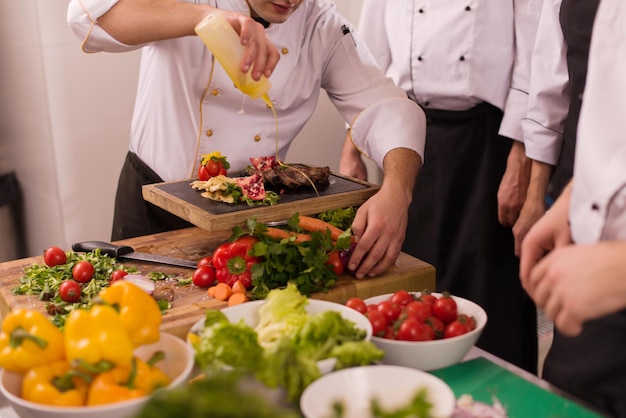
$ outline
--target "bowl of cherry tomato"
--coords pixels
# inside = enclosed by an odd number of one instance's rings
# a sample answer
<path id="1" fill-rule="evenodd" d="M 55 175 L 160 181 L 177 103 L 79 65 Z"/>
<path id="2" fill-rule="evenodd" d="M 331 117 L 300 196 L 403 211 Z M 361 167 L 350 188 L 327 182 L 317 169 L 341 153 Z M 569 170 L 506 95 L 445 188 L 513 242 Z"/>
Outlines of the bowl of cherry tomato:
<path id="1" fill-rule="evenodd" d="M 487 322 L 487 315 L 483 308 L 469 300 L 446 293 L 422 292 L 409 292 L 402 290 L 366 299 L 351 298 L 345 304 L 368 317 L 373 329 L 372 342 L 386 353 L 381 363 L 409 367 L 427 371 L 442 368 L 458 363 L 476 343 Z"/>

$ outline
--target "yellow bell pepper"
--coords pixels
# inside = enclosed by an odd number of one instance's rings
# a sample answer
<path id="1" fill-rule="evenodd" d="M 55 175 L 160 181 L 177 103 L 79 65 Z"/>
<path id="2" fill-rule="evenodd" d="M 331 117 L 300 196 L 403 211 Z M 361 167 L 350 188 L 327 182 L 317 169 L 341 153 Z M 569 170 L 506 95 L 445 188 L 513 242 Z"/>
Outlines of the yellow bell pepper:
<path id="1" fill-rule="evenodd" d="M 113 307 L 106 305 L 93 305 L 90 310 L 79 309 L 72 311 L 66 320 L 64 331 L 66 357 L 72 366 L 88 372 L 96 373 L 112 369 L 117 366 L 129 367 L 133 356 L 133 347 L 131 339 L 118 314 Z"/>
<path id="2" fill-rule="evenodd" d="M 115 403 L 140 397 L 147 396 L 149 392 L 137 386 L 136 382 L 138 377 L 138 372 L 137 359 L 133 358 L 130 366 L 125 366 L 117 367 L 97 375 L 90 387 L 87 399 L 87 405 L 91 406 Z"/>
<path id="3" fill-rule="evenodd" d="M 0 367 L 9 371 L 22 374 L 34 367 L 55 361 L 64 359 L 64 344 L 63 333 L 43 313 L 34 310 L 18 309 L 8 313 L 2 322 L 2 331 L 0 335 Z"/>
<path id="4" fill-rule="evenodd" d="M 162 351 L 156 351 L 153 355 L 147 362 L 136 357 L 137 372 L 136 387 L 147 392 L 147 393 L 151 393 L 155 390 L 166 386 L 170 383 L 170 379 L 156 364 L 165 357 L 165 353 Z"/>
<path id="5" fill-rule="evenodd" d="M 132 283 L 124 281 L 115 281 L 111 286 L 100 291 L 98 297 L 107 304 L 112 305 L 118 312 L 122 322 L 130 334 L 132 342 L 135 347 L 146 344 L 150 344 L 158 341 L 160 336 L 160 326 L 162 322 L 162 318 L 161 311 L 156 301 L 153 297 L 136 285 Z"/>
<path id="6" fill-rule="evenodd" d="M 85 405 L 91 376 L 85 374 L 72 368 L 67 361 L 62 360 L 34 368 L 28 371 L 23 378 L 22 389 L 22 398 L 29 401 L 43 404 L 59 406 L 81 406 Z"/>

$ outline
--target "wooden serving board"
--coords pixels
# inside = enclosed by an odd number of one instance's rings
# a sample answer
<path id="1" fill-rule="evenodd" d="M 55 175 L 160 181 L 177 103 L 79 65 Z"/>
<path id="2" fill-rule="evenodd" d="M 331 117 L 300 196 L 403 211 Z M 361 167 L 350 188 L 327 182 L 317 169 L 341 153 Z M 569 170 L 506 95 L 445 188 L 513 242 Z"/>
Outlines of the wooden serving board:
<path id="1" fill-rule="evenodd" d="M 421 291 L 426 288 L 435 290 L 435 270 L 433 266 L 402 252 L 396 263 L 386 273 L 374 278 L 359 280 L 347 274 L 340 277 L 336 286 L 327 293 L 312 294 L 313 298 L 333 301 L 343 303 L 349 298 L 355 296 L 366 298 L 403 289 L 410 291 Z M 196 261 L 205 256 L 211 254 L 216 247 L 228 238 L 230 232 L 210 233 L 195 227 L 181 230 L 145 236 L 117 242 L 134 248 L 138 252 L 152 253 Z M 184 338 L 193 324 L 204 317 L 207 309 L 222 309 L 227 303 L 207 297 L 206 290 L 190 285 L 184 286 L 172 286 L 174 297 L 171 308 L 163 316 L 162 330 Z M 6 262 L 0 264 L 0 320 L 11 310 L 19 308 L 37 309 L 45 312 L 45 303 L 34 296 L 20 296 L 12 294 L 11 289 L 17 285 L 25 267 L 35 264 L 43 264 L 43 255 Z M 169 266 L 145 262 L 117 260 L 125 265 L 137 267 L 142 274 L 156 272 L 188 278 L 193 274 L 193 269 Z"/>
<path id="2" fill-rule="evenodd" d="M 234 225 L 243 224 L 246 219 L 254 217 L 261 222 L 266 222 L 287 219 L 293 216 L 295 212 L 305 215 L 316 214 L 328 210 L 360 205 L 379 190 L 379 186 L 350 177 L 330 174 L 330 186 L 318 189 L 319 196 L 311 188 L 295 191 L 287 191 L 281 194 L 280 202 L 276 205 L 256 207 L 251 207 L 244 204 L 231 205 L 223 202 L 218 202 L 202 197 L 200 191 L 192 189 L 190 180 L 152 184 L 143 186 L 142 190 L 144 199 L 181 218 L 207 231 L 215 231 L 230 230 Z"/>

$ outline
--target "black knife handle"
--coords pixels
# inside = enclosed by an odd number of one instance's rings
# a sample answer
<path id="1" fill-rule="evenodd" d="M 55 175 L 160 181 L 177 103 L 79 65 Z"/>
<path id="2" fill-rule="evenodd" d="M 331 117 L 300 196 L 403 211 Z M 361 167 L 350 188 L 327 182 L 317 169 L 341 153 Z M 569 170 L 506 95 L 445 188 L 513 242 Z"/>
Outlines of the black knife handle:
<path id="1" fill-rule="evenodd" d="M 102 254 L 105 254 L 111 257 L 117 257 L 134 252 L 133 248 L 129 246 L 123 246 L 115 245 L 111 243 L 99 241 L 82 241 L 84 242 L 79 242 L 72 245 L 72 250 L 79 252 L 90 252 L 96 249 L 100 249 Z"/>

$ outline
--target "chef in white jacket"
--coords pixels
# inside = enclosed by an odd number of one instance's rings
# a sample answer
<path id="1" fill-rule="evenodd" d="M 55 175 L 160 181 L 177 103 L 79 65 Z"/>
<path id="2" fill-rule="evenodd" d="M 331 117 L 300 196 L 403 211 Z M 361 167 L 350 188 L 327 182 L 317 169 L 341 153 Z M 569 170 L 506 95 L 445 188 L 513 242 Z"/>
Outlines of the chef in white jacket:
<path id="1" fill-rule="evenodd" d="M 437 290 L 450 292 L 477 302 L 487 311 L 489 321 L 477 345 L 531 372 L 536 372 L 537 361 L 536 308 L 519 283 L 519 260 L 515 255 L 511 227 L 515 222 L 524 201 L 531 161 L 525 156 L 521 123 L 526 114 L 532 49 L 543 0 L 450 1 L 432 0 L 364 0 L 358 30 L 381 67 L 427 114 L 427 128 L 424 164 L 416 181 L 403 251 L 435 265 L 437 272 Z M 356 176 L 362 175 L 359 143 L 346 142 L 340 165 L 340 172 Z"/>
<path id="2" fill-rule="evenodd" d="M 556 199 L 572 177 L 578 120 L 584 92 L 589 50 L 594 19 L 600 0 L 545 0 L 542 12 L 533 53 L 527 115 L 522 122 L 526 155 L 532 160 L 531 176 L 526 199 L 519 218 L 513 228 L 518 255 L 521 243 L 528 230 L 545 212 L 547 206 Z"/>
<path id="3" fill-rule="evenodd" d="M 249 157 L 275 155 L 284 159 L 290 144 L 311 116 L 316 105 L 320 88 L 324 89 L 344 119 L 353 126 L 352 136 L 359 145 L 385 172 L 380 191 L 361 206 L 352 227 L 358 241 L 350 263 L 358 278 L 380 274 L 395 262 L 403 242 L 412 187 L 423 158 L 425 119 L 422 110 L 383 74 L 346 19 L 338 14 L 333 3 L 325 0 L 198 0 L 185 2 L 174 0 L 70 0 L 67 23 L 82 41 L 84 52 L 119 52 L 142 48 L 140 77 L 130 136 L 129 152 L 119 180 L 112 239 L 120 239 L 189 225 L 142 200 L 141 191 L 142 184 L 191 178 L 200 163 L 197 154 L 219 151 L 228 158 L 232 170 L 241 170 L 249 164 Z M 272 75 L 269 95 L 278 116 L 279 138 L 277 144 L 275 119 L 265 102 L 248 98 L 237 89 L 194 32 L 194 27 L 216 8 L 227 12 L 227 18 L 248 46 L 244 71 L 251 67 L 253 78 Z"/>
<path id="4" fill-rule="evenodd" d="M 556 334 L 546 361 L 549 368 L 548 378 L 550 382 L 599 408 L 608 417 L 626 417 L 626 289 L 626 136 L 623 125 L 626 108 L 626 5 L 623 0 L 600 0 L 592 35 L 585 91 L 578 127 L 573 179 L 549 211 L 530 230 L 522 244 L 521 263 L 521 278 L 525 288 L 537 303 L 555 323 Z"/>

